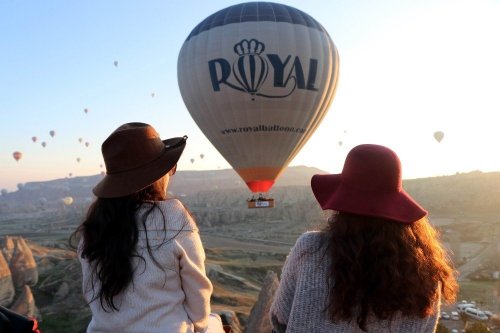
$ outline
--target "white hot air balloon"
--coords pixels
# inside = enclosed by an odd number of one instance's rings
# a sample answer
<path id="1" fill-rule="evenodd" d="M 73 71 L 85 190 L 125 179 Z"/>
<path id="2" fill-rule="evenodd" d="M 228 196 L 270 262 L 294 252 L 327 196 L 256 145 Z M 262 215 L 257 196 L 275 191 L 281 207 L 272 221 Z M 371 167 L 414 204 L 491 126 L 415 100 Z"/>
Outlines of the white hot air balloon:
<path id="1" fill-rule="evenodd" d="M 70 196 L 66 196 L 68 197 L 65 197 L 61 199 L 62 203 L 66 206 L 70 206 L 74 201 L 72 197 Z"/>
<path id="2" fill-rule="evenodd" d="M 338 79 L 339 59 L 337 49 L 324 27 L 308 14 L 287 5 L 267 2 L 248 2 L 225 8 L 208 17 L 194 28 L 185 41 L 178 56 L 178 85 L 185 104 L 193 119 L 205 135 L 247 184 L 250 190 L 255 193 L 267 192 L 276 180 L 313 134 L 326 114 L 333 99 Z"/>
<path id="3" fill-rule="evenodd" d="M 436 131 L 433 136 L 434 136 L 435 140 L 439 143 L 441 142 L 444 137 L 444 132 L 440 131 Z"/>

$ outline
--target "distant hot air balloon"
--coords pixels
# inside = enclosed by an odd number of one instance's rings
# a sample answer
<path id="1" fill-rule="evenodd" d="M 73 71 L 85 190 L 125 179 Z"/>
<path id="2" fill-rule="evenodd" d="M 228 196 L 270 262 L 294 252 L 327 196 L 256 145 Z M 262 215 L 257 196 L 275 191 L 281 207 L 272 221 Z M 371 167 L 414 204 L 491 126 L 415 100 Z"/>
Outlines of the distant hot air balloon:
<path id="1" fill-rule="evenodd" d="M 343 142 L 342 141 L 338 141 L 338 145 L 341 146 L 342 146 Z"/>
<path id="2" fill-rule="evenodd" d="M 80 158 L 76 158 L 76 161 L 79 163 L 80 162 Z"/>
<path id="3" fill-rule="evenodd" d="M 74 200 L 73 199 L 71 196 L 67 196 L 69 197 L 65 197 L 61 199 L 62 203 L 66 206 L 68 206 L 72 204 Z"/>
<path id="4" fill-rule="evenodd" d="M 44 147 L 46 147 L 46 142 L 41 142 L 41 145 Z"/>
<path id="5" fill-rule="evenodd" d="M 68 177 L 72 177 L 72 173 L 67 174 L 70 176 Z"/>
<path id="6" fill-rule="evenodd" d="M 118 65 L 118 61 L 115 60 L 114 62 L 114 66 L 117 67 Z"/>
<path id="7" fill-rule="evenodd" d="M 14 153 L 13 151 L 13 156 L 16 161 L 18 161 L 22 158 L 23 154 L 20 152 L 19 151 L 15 151 Z"/>
<path id="8" fill-rule="evenodd" d="M 200 158 L 203 159 L 204 158 L 204 154 L 200 154 Z"/>
<path id="9" fill-rule="evenodd" d="M 80 138 L 78 140 L 81 144 L 83 140 L 84 139 Z"/>
<path id="10" fill-rule="evenodd" d="M 49 133 L 52 138 L 55 136 L 56 132 L 53 130 L 52 129 Z"/>
<path id="11" fill-rule="evenodd" d="M 84 111 L 86 114 L 87 114 L 89 110 L 87 109 L 89 108 L 85 108 Z"/>
<path id="12" fill-rule="evenodd" d="M 437 131 L 434 133 L 434 137 L 435 139 L 438 143 L 441 142 L 444 137 L 444 132 L 440 131 Z"/>
<path id="13" fill-rule="evenodd" d="M 182 46 L 178 58 L 178 84 L 184 103 L 199 128 L 246 183 L 252 192 L 267 192 L 273 185 L 275 181 L 314 133 L 326 114 L 333 99 L 338 79 L 339 59 L 337 49 L 324 27 L 311 16 L 290 6 L 268 2 L 249 2 L 231 6 L 221 10 L 208 17 L 192 30 Z"/>
<path id="14" fill-rule="evenodd" d="M 35 136 L 34 136 L 31 138 L 33 142 L 36 142 L 37 141 L 37 137 Z"/>
<path id="15" fill-rule="evenodd" d="M 155 97 L 155 93 L 151 93 L 151 97 Z"/>
<path id="16" fill-rule="evenodd" d="M 85 142 L 85 146 L 88 147 L 89 147 L 89 142 Z"/>
<path id="17" fill-rule="evenodd" d="M 194 163 L 195 159 L 193 158 L 190 159 L 191 163 Z"/>
<path id="18" fill-rule="evenodd" d="M 103 164 L 100 164 L 100 168 L 103 168 Z"/>

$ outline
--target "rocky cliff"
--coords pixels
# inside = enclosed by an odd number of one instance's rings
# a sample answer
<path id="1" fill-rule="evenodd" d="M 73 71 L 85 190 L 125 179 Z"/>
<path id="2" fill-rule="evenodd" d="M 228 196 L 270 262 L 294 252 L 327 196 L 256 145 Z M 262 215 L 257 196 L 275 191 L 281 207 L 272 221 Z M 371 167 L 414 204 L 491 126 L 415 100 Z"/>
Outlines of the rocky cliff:
<path id="1" fill-rule="evenodd" d="M 7 307 L 14 311 L 23 315 L 38 318 L 39 314 L 37 310 L 31 288 L 37 284 L 38 280 L 38 272 L 36 263 L 32 252 L 25 240 L 21 237 L 12 237 L 6 236 L 0 242 L 0 305 Z"/>

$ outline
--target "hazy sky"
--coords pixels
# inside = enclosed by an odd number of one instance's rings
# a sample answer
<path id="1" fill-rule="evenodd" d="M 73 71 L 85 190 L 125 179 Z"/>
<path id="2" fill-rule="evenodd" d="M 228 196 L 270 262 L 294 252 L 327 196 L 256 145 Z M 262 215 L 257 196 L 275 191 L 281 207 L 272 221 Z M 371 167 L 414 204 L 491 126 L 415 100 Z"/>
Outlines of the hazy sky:
<path id="1" fill-rule="evenodd" d="M 155 126 L 162 137 L 189 135 L 188 144 L 178 169 L 191 170 L 229 168 L 228 164 L 199 130 L 184 106 L 177 83 L 177 57 L 184 40 L 197 24 L 212 13 L 240 2 L 218 0 L 210 1 L 178 0 L 138 1 L 75 1 L 0 1 L 0 159 L 0 188 L 15 190 L 18 183 L 97 174 L 103 170 L 100 146 L 103 140 L 122 123 L 133 121 L 147 122 Z M 426 177 L 472 171 L 500 171 L 498 116 L 500 109 L 500 1 L 460 0 L 381 1 L 312 0 L 308 1 L 277 1 L 307 12 L 326 28 L 338 49 L 340 57 L 340 77 L 335 99 L 320 127 L 290 165 L 314 166 L 329 172 L 340 172 L 347 152 L 358 143 L 384 144 L 395 150 L 402 160 L 404 178 Z M 437 129 L 446 133 L 440 144 L 432 136 Z M 17 163 L 12 156 L 13 151 L 22 151 L 23 157 Z M 57 133 L 53 138 L 48 134 L 52 129 Z"/>

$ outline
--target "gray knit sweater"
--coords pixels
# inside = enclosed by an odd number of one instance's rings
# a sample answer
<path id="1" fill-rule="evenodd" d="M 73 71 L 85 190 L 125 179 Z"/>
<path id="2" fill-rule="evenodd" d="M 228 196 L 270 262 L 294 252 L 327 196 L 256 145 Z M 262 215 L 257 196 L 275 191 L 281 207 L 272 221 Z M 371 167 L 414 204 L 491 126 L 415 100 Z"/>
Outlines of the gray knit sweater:
<path id="1" fill-rule="evenodd" d="M 323 256 L 324 250 L 315 251 L 324 238 L 322 232 L 307 232 L 300 236 L 287 258 L 283 267 L 280 284 L 275 296 L 270 313 L 271 320 L 274 330 L 279 333 L 313 333 L 332 332 L 349 333 L 354 332 L 359 333 L 363 332 L 354 321 L 350 322 L 340 321 L 333 323 L 325 317 L 323 310 L 327 304 L 328 288 L 326 281 L 328 277 L 329 261 L 327 257 Z M 434 315 L 426 318 L 395 316 L 391 322 L 378 320 L 374 318 L 368 318 L 368 332 L 378 332 L 405 333 L 420 332 L 431 333 L 435 331 L 439 315 L 439 302 L 437 303 Z M 281 324 L 286 325 L 286 330 Z"/>

